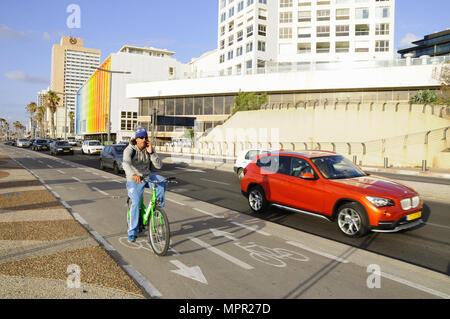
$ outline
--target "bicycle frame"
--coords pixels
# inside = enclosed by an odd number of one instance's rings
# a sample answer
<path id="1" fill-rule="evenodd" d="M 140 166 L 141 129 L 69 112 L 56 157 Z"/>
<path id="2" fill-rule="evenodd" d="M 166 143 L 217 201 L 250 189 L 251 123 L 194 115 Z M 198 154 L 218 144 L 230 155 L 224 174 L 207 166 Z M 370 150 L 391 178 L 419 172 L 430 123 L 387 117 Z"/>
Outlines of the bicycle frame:
<path id="1" fill-rule="evenodd" d="M 147 208 L 144 202 L 144 196 L 142 196 L 139 212 L 142 219 L 142 222 L 143 226 L 147 226 L 150 216 L 151 225 L 154 231 L 156 231 L 155 223 L 154 218 L 154 209 L 156 205 L 156 191 L 154 185 L 151 187 L 152 191 L 152 197 L 149 203 L 150 204 Z M 128 215 L 130 218 L 131 212 L 131 207 L 128 211 Z M 160 216 L 160 221 L 162 224 L 162 216 Z"/>

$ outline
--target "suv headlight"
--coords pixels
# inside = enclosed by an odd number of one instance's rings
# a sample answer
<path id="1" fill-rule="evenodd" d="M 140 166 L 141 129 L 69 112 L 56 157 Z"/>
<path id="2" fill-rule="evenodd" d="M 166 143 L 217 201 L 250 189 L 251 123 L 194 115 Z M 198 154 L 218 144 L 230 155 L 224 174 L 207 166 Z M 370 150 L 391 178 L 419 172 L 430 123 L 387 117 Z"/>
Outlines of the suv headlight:
<path id="1" fill-rule="evenodd" d="M 395 204 L 393 200 L 385 198 L 375 197 L 370 196 L 366 196 L 366 200 L 367 198 L 371 203 L 377 207 L 394 206 L 395 206 Z"/>

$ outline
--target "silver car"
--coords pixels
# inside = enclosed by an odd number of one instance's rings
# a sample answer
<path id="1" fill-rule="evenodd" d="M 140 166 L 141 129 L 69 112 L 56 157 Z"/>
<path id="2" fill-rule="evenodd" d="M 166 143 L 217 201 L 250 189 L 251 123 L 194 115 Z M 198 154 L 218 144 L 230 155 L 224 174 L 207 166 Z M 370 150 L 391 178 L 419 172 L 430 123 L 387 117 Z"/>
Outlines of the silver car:
<path id="1" fill-rule="evenodd" d="M 123 171 L 122 163 L 123 161 L 123 153 L 127 145 L 119 144 L 115 144 L 117 145 L 112 145 L 106 146 L 101 153 L 99 161 L 100 169 L 104 170 L 105 168 L 109 168 L 113 169 L 114 173 L 118 174 Z"/>
<path id="2" fill-rule="evenodd" d="M 17 147 L 26 148 L 30 147 L 30 141 L 28 139 L 20 138 L 18 139 L 17 139 L 16 143 Z"/>

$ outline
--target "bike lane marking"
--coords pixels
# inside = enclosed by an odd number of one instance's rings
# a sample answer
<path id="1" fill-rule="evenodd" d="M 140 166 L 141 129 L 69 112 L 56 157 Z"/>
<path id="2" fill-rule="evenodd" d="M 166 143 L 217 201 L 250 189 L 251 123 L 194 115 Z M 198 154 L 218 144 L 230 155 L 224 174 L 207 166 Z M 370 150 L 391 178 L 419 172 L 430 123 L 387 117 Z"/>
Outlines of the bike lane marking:
<path id="1" fill-rule="evenodd" d="M 242 268 L 246 270 L 250 270 L 255 268 L 254 267 L 230 255 L 220 250 L 197 238 L 193 237 L 188 237 L 190 240 L 202 247 L 207 249 L 212 252 L 229 261 Z"/>
<path id="2" fill-rule="evenodd" d="M 327 253 L 313 249 L 302 244 L 297 242 L 291 241 L 287 241 L 286 243 L 305 250 L 321 256 L 335 260 L 342 263 L 349 263 L 349 261 Z"/>
<path id="3" fill-rule="evenodd" d="M 252 232 L 256 232 L 262 235 L 267 236 L 271 236 L 271 234 L 260 230 L 254 227 L 247 225 L 236 222 L 230 222 L 233 224 L 246 229 L 252 231 Z"/>
<path id="4" fill-rule="evenodd" d="M 109 194 L 95 187 L 92 187 L 92 189 L 106 196 L 109 196 Z"/>

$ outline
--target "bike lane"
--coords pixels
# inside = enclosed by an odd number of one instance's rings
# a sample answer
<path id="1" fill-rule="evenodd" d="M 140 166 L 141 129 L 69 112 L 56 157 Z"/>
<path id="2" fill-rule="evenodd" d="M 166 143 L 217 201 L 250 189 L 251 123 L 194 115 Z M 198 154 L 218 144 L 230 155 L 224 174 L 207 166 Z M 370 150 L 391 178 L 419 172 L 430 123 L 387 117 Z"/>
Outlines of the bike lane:
<path id="1" fill-rule="evenodd" d="M 370 256 L 376 263 L 372 264 L 348 259 L 357 259 L 356 249 L 324 239 L 319 240 L 313 236 L 203 202 L 197 201 L 170 191 L 167 195 L 166 211 L 169 218 L 172 234 L 171 250 L 166 258 L 155 256 L 146 242 L 146 235 L 139 237 L 136 244 L 126 243 L 125 205 L 126 195 L 124 179 L 112 174 L 78 166 L 66 165 L 66 161 L 47 158 L 35 169 L 50 186 L 80 219 L 104 240 L 105 248 L 110 249 L 143 287 L 150 296 L 162 298 L 388 298 L 428 298 L 445 297 L 449 293 L 433 289 L 411 281 L 402 282 L 395 279 L 410 278 L 388 276 L 390 268 L 385 268 L 386 261 L 376 256 Z M 413 273 L 421 270 L 397 264 L 400 272 L 407 270 Z M 380 269 L 379 278 L 376 271 L 368 271 L 371 265 L 378 265 Z M 433 272 L 425 274 L 434 280 L 442 278 Z M 33 159 L 24 159 L 23 162 L 33 168 Z"/>

